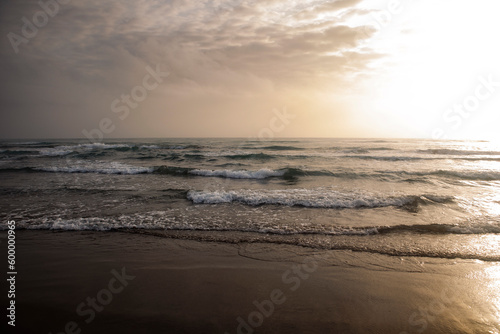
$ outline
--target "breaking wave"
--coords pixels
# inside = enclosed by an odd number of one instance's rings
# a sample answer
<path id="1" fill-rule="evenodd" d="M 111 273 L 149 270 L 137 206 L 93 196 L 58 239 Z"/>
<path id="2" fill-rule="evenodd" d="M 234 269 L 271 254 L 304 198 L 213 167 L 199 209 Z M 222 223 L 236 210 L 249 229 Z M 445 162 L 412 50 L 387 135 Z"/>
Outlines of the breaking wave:
<path id="1" fill-rule="evenodd" d="M 196 204 L 215 204 L 232 203 L 236 202 L 248 205 L 256 206 L 261 205 L 273 205 L 296 206 L 315 208 L 333 208 L 337 209 L 350 208 L 372 208 L 393 206 L 396 207 L 401 207 L 411 211 L 417 210 L 419 205 L 426 205 L 438 203 L 452 203 L 454 198 L 448 197 L 441 197 L 429 195 L 415 196 L 402 196 L 386 197 L 381 195 L 366 193 L 345 193 L 324 189 L 291 189 L 289 190 L 249 190 L 227 191 L 198 191 L 192 190 L 188 192 L 187 198 Z"/>

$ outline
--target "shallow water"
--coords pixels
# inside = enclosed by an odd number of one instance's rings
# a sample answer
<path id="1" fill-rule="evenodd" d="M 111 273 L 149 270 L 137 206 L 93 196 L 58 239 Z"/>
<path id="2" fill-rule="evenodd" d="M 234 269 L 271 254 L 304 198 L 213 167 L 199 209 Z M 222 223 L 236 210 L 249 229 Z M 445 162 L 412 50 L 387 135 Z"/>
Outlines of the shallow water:
<path id="1" fill-rule="evenodd" d="M 413 140 L 323 139 L 293 139 L 270 141 L 235 139 L 135 139 L 90 143 L 80 140 L 29 142 L 4 142 L 0 144 L 0 185 L 1 227 L 5 229 L 7 219 L 14 219 L 20 229 L 89 230 L 105 231 L 115 229 L 156 234 L 183 233 L 184 237 L 229 242 L 236 240 L 292 244 L 325 249 L 347 249 L 402 256 L 452 257 L 500 261 L 500 147 L 488 142 Z"/>

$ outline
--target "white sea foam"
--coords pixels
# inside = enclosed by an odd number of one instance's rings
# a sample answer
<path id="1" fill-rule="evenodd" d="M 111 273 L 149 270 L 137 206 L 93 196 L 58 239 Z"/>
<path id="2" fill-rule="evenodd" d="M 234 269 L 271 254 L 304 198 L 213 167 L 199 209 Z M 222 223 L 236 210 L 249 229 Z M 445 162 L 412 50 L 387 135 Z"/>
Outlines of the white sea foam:
<path id="1" fill-rule="evenodd" d="M 61 147 L 58 147 L 54 148 L 49 148 L 41 149 L 39 152 L 40 155 L 45 156 L 63 156 L 69 154 L 73 152 L 73 150 L 64 149 Z"/>
<path id="2" fill-rule="evenodd" d="M 88 173 L 111 174 L 134 174 L 151 173 L 153 170 L 153 168 L 141 167 L 126 165 L 121 163 L 115 162 L 77 162 L 71 166 L 61 166 L 39 167 L 33 169 L 46 172 L 67 173 Z"/>
<path id="3" fill-rule="evenodd" d="M 261 228 L 257 226 L 249 226 L 236 228 L 231 226 L 205 226 L 197 222 L 175 222 L 167 220 L 142 221 L 136 217 L 129 217 L 134 219 L 111 220 L 104 218 L 92 217 L 89 218 L 63 219 L 59 218 L 39 224 L 30 224 L 18 223 L 16 227 L 21 229 L 36 230 L 53 230 L 76 231 L 109 231 L 115 229 L 167 230 L 204 231 L 216 230 L 218 232 L 228 231 L 235 232 L 235 231 L 283 235 L 308 234 L 314 234 L 356 236 L 374 235 L 379 233 L 376 227 L 363 228 L 337 227 L 325 229 L 322 227 L 308 229 L 303 227 L 277 226 Z M 5 225 L 0 225 L 0 230 L 6 230 L 9 228 Z"/>
<path id="4" fill-rule="evenodd" d="M 36 230 L 99 231 L 107 231 L 115 229 L 171 230 L 212 231 L 250 232 L 283 235 L 308 234 L 318 234 L 338 236 L 362 236 L 393 233 L 397 236 L 401 233 L 408 233 L 412 231 L 418 234 L 424 233 L 461 234 L 500 234 L 500 223 L 494 223 L 459 225 L 429 225 L 387 226 L 383 227 L 377 226 L 354 227 L 346 226 L 335 226 L 316 224 L 304 224 L 296 225 L 277 221 L 263 226 L 258 223 L 243 224 L 239 221 L 230 220 L 222 221 L 215 219 L 206 220 L 202 217 L 176 217 L 165 211 L 152 211 L 139 214 L 127 215 L 115 217 L 61 218 L 44 218 L 39 223 L 29 220 L 16 222 L 16 228 Z M 0 231 L 8 230 L 7 223 L 0 223 Z"/>
<path id="5" fill-rule="evenodd" d="M 271 177 L 279 177 L 284 175 L 285 171 L 279 171 L 268 169 L 261 169 L 257 171 L 235 170 L 204 170 L 198 169 L 188 172 L 191 174 L 201 176 L 205 176 L 220 177 L 236 179 L 263 179 Z"/>
<path id="6" fill-rule="evenodd" d="M 90 151 L 100 149 L 107 149 L 124 148 L 133 147 L 133 145 L 121 144 L 115 144 L 93 143 L 89 143 L 87 144 L 69 145 L 65 145 L 57 146 L 53 148 L 46 148 L 38 149 L 39 155 L 44 156 L 61 156 L 69 154 L 76 151 Z"/>
<path id="7" fill-rule="evenodd" d="M 90 144 L 67 145 L 63 145 L 52 148 L 45 148 L 37 149 L 39 155 L 43 157 L 44 156 L 53 156 L 51 157 L 59 156 L 63 156 L 67 155 L 76 151 L 90 151 L 100 149 L 106 149 L 123 148 L 132 147 L 134 146 L 123 144 L 117 144 L 89 143 Z"/>
<path id="8" fill-rule="evenodd" d="M 276 205 L 297 206 L 324 208 L 348 208 L 371 207 L 402 206 L 413 200 L 412 198 L 407 196 L 393 197 L 385 197 L 381 195 L 366 193 L 343 193 L 327 189 L 319 188 L 315 189 L 266 190 L 249 190 L 227 191 L 189 191 L 187 197 L 196 204 L 214 204 L 238 202 L 249 205 L 276 204 Z"/>
<path id="9" fill-rule="evenodd" d="M 458 234 L 477 234 L 492 233 L 496 234 L 500 233 L 500 223 L 497 216 L 497 222 L 481 223 L 463 224 L 454 226 L 449 228 L 449 231 Z"/>
<path id="10" fill-rule="evenodd" d="M 105 149 L 122 148 L 133 147 L 133 145 L 123 144 L 114 144 L 96 143 L 91 143 L 87 144 L 80 144 L 73 147 L 88 149 L 90 150 L 99 149 Z"/>

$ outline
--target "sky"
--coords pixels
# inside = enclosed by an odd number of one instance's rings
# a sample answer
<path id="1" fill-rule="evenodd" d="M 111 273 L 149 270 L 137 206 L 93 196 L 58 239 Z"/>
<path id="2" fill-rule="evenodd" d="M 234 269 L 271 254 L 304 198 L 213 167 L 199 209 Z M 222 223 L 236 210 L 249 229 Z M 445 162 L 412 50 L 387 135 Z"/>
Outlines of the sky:
<path id="1" fill-rule="evenodd" d="M 500 45 L 498 41 L 500 2 L 493 0 L 314 0 L 292 1 L 270 0 L 205 0 L 189 1 L 167 0 L 5 0 L 0 3 L 0 74 L 0 138 L 85 138 L 94 139 L 143 137 L 378 137 L 500 140 Z"/>

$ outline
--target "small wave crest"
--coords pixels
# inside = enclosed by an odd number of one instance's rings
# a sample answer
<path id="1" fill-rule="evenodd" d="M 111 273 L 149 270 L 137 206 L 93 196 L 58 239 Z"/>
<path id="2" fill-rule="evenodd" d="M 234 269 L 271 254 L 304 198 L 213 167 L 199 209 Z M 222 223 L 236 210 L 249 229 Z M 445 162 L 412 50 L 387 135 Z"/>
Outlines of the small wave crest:
<path id="1" fill-rule="evenodd" d="M 377 227 L 377 232 L 381 234 L 400 233 L 432 234 L 500 234 L 500 223 L 490 222 L 492 223 L 465 223 L 452 225 L 448 224 L 436 224 L 404 225 Z"/>
<path id="2" fill-rule="evenodd" d="M 55 147 L 57 148 L 51 148 L 41 149 L 39 152 L 40 155 L 43 156 L 55 157 L 56 156 L 64 156 L 72 153 L 74 151 L 72 150 L 71 150 L 59 148 Z"/>
<path id="3" fill-rule="evenodd" d="M 490 151 L 472 150 L 468 150 L 446 149 L 426 149 L 424 150 L 417 150 L 417 153 L 425 154 L 440 155 L 500 155 L 500 151 Z"/>
<path id="4" fill-rule="evenodd" d="M 255 154 L 232 154 L 224 155 L 223 157 L 227 159 L 238 160 L 269 160 L 274 159 L 277 157 L 276 156 L 263 153 L 257 153 Z"/>
<path id="5" fill-rule="evenodd" d="M 267 146 L 262 148 L 266 150 L 279 151 L 291 151 L 300 150 L 304 150 L 304 148 L 302 148 L 294 146 L 286 146 L 278 145 L 275 145 L 271 146 Z"/>
<path id="6" fill-rule="evenodd" d="M 285 173 L 285 171 L 279 171 L 268 169 L 261 169 L 257 171 L 235 170 L 204 170 L 196 169 L 189 172 L 189 173 L 194 175 L 203 176 L 220 177 L 236 179 L 264 179 L 274 177 L 282 177 Z"/>
<path id="7" fill-rule="evenodd" d="M 441 176 L 466 180 L 490 181 L 496 180 L 500 180 L 500 172 L 490 171 L 458 171 L 442 170 L 437 171 L 429 173 L 431 174 Z"/>
<path id="8" fill-rule="evenodd" d="M 80 163 L 76 163 L 71 166 L 61 166 L 57 167 L 53 166 L 47 167 L 37 167 L 32 170 L 38 171 L 58 173 L 86 173 L 109 174 L 125 174 L 127 175 L 148 173 L 152 172 L 152 168 L 141 167 L 131 166 L 116 162 L 111 162 L 107 163 L 101 162 L 87 163 L 84 162 Z"/>
<path id="9" fill-rule="evenodd" d="M 261 205 L 273 205 L 296 206 L 316 208 L 333 208 L 337 209 L 350 208 L 368 208 L 387 207 L 391 206 L 400 207 L 413 211 L 417 210 L 418 206 L 441 203 L 453 202 L 453 198 L 427 195 L 419 196 L 386 196 L 377 194 L 352 192 L 346 193 L 325 189 L 291 189 L 289 190 L 249 190 L 227 191 L 198 191 L 192 190 L 188 192 L 187 198 L 196 204 L 215 204 L 232 203 L 236 202 L 248 205 L 256 206 Z"/>

